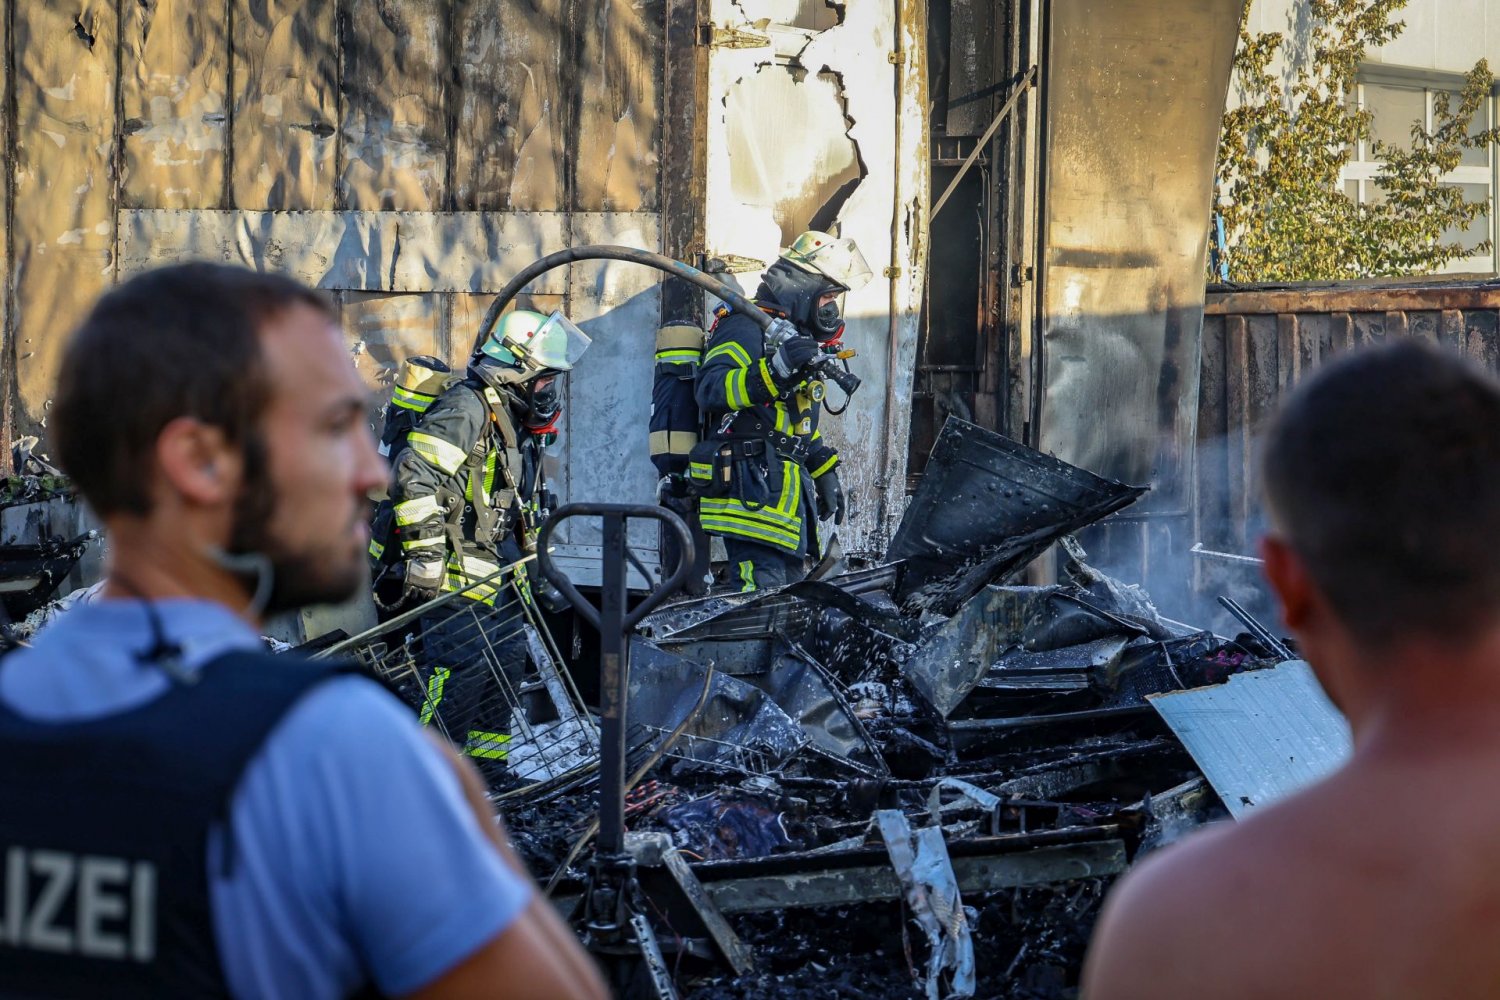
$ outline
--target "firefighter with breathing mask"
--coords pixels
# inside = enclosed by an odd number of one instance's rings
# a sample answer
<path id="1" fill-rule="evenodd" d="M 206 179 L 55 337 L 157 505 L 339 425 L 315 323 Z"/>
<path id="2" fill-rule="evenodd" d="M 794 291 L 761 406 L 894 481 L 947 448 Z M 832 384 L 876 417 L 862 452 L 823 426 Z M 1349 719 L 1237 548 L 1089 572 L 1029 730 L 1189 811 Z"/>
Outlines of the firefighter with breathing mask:
<path id="1" fill-rule="evenodd" d="M 778 587 L 803 579 L 807 555 L 820 555 L 816 524 L 820 519 L 842 524 L 847 504 L 838 473 L 839 453 L 822 439 L 818 424 L 827 389 L 818 371 L 838 353 L 845 325 L 838 301 L 844 293 L 863 287 L 873 275 L 854 241 L 811 230 L 800 235 L 764 273 L 755 304 L 784 323 L 772 325 L 788 334 L 771 339 L 751 317 L 724 308 L 710 333 L 696 381 L 696 400 L 705 418 L 705 438 L 690 455 L 689 476 L 700 495 L 699 516 L 704 531 L 724 538 L 730 582 L 741 592 Z"/>
<path id="2" fill-rule="evenodd" d="M 513 686 L 524 669 L 525 645 L 511 619 L 517 611 L 508 578 L 489 580 L 501 567 L 534 550 L 537 531 L 553 504 L 543 479 L 542 450 L 554 440 L 562 408 L 561 380 L 589 346 L 589 338 L 562 314 L 516 310 L 501 316 L 470 364 L 465 377 L 448 386 L 417 419 L 394 458 L 391 497 L 405 571 L 405 589 L 410 600 L 425 600 L 444 592 L 461 592 L 462 598 L 495 610 L 476 616 L 454 616 L 448 607 L 423 622 L 425 654 L 434 665 L 421 718 L 428 724 L 436 711 L 450 737 L 491 776 L 503 770 L 510 736 L 508 720 L 478 716 L 490 679 L 483 669 L 466 669 L 482 659 L 481 627 L 499 650 L 503 668 Z M 517 590 L 530 601 L 529 566 L 516 577 Z"/>

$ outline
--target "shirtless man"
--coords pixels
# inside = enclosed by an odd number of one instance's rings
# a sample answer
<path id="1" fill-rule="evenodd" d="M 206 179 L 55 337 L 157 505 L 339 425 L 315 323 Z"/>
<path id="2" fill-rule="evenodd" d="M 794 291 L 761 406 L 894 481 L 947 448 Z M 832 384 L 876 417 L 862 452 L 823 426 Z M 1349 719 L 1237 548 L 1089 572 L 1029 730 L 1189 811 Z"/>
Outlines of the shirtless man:
<path id="1" fill-rule="evenodd" d="M 1224 824 L 1152 857 L 1121 881 L 1106 903 L 1084 971 L 1084 995 L 1093 1000 L 1267 997 L 1500 997 L 1500 384 L 1457 358 L 1411 340 L 1352 355 L 1323 369 L 1289 399 L 1267 435 L 1263 481 L 1274 530 L 1262 543 L 1267 576 L 1321 684 L 1351 723 L 1355 752 L 1347 765 L 1320 783 L 1237 824 Z"/>

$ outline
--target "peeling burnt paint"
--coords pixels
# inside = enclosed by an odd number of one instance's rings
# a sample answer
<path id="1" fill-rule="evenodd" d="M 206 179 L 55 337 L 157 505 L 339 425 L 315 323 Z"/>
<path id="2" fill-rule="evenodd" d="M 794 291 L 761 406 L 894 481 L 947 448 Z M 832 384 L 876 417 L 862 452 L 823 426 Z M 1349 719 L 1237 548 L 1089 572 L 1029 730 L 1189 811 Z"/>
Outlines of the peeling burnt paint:
<path id="1" fill-rule="evenodd" d="M 337 141 L 335 131 L 296 126 L 332 125 L 340 120 L 338 43 L 340 39 L 334 3 L 323 0 L 278 0 L 266 3 L 232 0 L 230 9 L 232 122 L 231 184 L 227 207 L 279 211 L 335 208 Z"/>
<path id="2" fill-rule="evenodd" d="M 16 3 L 12 9 L 14 156 L 9 160 L 16 210 L 10 219 L 12 276 L 12 324 L 17 394 L 13 433 L 32 433 L 44 426 L 52 373 L 67 333 L 110 279 L 112 266 L 114 125 L 116 118 L 116 27 L 113 4 L 88 0 L 42 4 Z M 74 31 L 81 25 L 94 43 L 87 45 Z"/>
<path id="3" fill-rule="evenodd" d="M 227 9 L 223 6 L 202 8 L 191 0 L 159 0 L 151 5 L 127 5 L 120 43 L 120 99 L 121 131 L 119 208 L 214 208 L 222 202 L 228 153 L 228 114 L 229 58 Z"/>

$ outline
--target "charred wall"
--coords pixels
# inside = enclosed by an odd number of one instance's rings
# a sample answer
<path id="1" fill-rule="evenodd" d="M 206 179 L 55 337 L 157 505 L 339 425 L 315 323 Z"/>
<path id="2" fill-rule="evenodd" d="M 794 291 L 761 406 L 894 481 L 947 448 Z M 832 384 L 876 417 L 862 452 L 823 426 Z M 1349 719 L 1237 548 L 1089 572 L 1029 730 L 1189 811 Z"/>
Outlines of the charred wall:
<path id="1" fill-rule="evenodd" d="M 1031 110 L 1026 100 L 1012 100 L 1036 55 L 1030 44 L 1032 4 L 1015 0 L 983 4 L 969 0 L 933 0 L 928 5 L 927 43 L 930 104 L 930 195 L 933 205 L 957 181 L 948 201 L 930 217 L 930 253 L 914 378 L 908 476 L 913 488 L 948 414 L 1021 439 L 1025 434 L 1020 366 L 1019 312 L 1010 294 L 1022 272 L 1012 275 L 1012 265 L 1023 251 L 1016 223 L 1023 206 L 1025 136 Z"/>
<path id="2" fill-rule="evenodd" d="M 313 231 L 364 213 L 469 213 L 451 225 L 512 233 L 520 212 L 548 218 L 533 229 L 565 240 L 634 231 L 656 249 L 661 241 L 651 221 L 660 211 L 666 7 L 680 0 L 379 0 L 0 0 L 0 142 L 4 143 L 0 302 L 0 439 L 44 431 L 57 356 L 67 332 L 97 295 L 122 276 L 141 212 L 297 213 Z M 378 390 L 399 358 L 415 352 L 464 357 L 492 289 L 406 283 L 398 288 L 330 279 L 322 284 L 338 304 L 364 374 Z M 566 280 L 555 298 L 538 304 L 555 305 L 572 295 Z M 586 275 L 570 285 L 594 292 Z M 224 259 L 245 257 L 231 246 Z"/>

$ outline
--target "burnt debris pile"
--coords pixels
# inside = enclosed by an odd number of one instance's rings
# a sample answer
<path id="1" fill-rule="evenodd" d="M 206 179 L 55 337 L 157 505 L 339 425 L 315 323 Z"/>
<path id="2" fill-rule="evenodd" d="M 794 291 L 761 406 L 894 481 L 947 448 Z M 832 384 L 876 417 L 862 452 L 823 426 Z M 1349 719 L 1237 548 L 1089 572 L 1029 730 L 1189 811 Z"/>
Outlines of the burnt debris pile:
<path id="1" fill-rule="evenodd" d="M 69 482 L 61 473 L 33 453 L 36 438 L 22 438 L 12 444 L 12 465 L 19 474 L 0 478 L 0 653 L 25 640 L 48 619 L 70 600 L 53 600 L 54 595 L 100 532 L 82 527 Z"/>
<path id="2" fill-rule="evenodd" d="M 1074 995 L 1087 940 L 1108 885 L 1135 859 L 1198 825 L 1244 812 L 1321 773 L 1347 748 L 1340 721 L 1283 642 L 1235 605 L 1248 631 L 1232 641 L 1164 618 L 1142 590 L 1094 570 L 1071 534 L 1131 504 L 1143 490 L 1106 480 L 963 422 L 951 419 L 883 563 L 754 595 L 718 594 L 667 605 L 639 621 L 630 637 L 625 703 L 623 800 L 602 794 L 608 735 L 580 692 L 596 668 L 576 644 L 565 653 L 527 592 L 525 559 L 486 581 L 499 595 L 491 607 L 448 594 L 320 651 L 362 660 L 481 768 L 526 863 L 616 976 L 621 995 L 645 997 L 1057 997 Z M 65 487 L 39 472 L 5 482 L 0 560 L 0 647 L 73 599 L 41 606 L 93 536 L 68 537 L 50 526 Z M 1061 584 L 1031 587 L 1016 582 L 1024 567 L 1055 544 L 1063 552 Z M 600 801 L 624 822 L 622 851 L 617 823 L 600 832 Z"/>
<path id="3" fill-rule="evenodd" d="M 702 598 L 669 606 L 640 622 L 629 655 L 627 839 L 655 939 L 638 994 L 729 997 L 1066 996 L 1074 992 L 1085 943 L 1107 884 L 1140 854 L 1226 812 L 1212 784 L 1153 703 L 1153 695 L 1213 685 L 1281 659 L 1248 635 L 1235 642 L 1162 618 L 1142 591 L 1092 570 L 1069 534 L 1128 505 L 1144 491 L 1097 477 L 968 424 L 951 420 L 884 565 L 770 592 Z M 573 782 L 503 796 L 516 844 L 565 909 L 587 892 L 588 775 Z M 1038 554 L 1060 541 L 1070 557 L 1063 585 L 1020 586 L 1013 579 Z"/>

